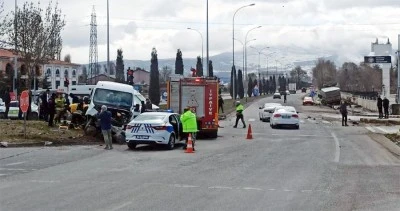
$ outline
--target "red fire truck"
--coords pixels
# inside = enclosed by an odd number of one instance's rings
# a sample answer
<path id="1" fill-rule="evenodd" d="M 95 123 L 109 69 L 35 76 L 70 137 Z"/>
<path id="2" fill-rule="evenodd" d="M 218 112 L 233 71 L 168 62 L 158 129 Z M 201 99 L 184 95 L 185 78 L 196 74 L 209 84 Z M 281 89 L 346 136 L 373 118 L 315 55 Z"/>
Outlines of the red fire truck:
<path id="1" fill-rule="evenodd" d="M 197 117 L 198 121 L 199 136 L 203 136 L 211 138 L 217 138 L 218 128 L 218 89 L 219 84 L 217 79 L 214 77 L 184 77 L 180 75 L 175 75 L 170 77 L 168 84 L 168 91 L 167 103 L 168 109 L 170 109 L 174 112 L 182 114 L 185 107 L 190 107 Z"/>

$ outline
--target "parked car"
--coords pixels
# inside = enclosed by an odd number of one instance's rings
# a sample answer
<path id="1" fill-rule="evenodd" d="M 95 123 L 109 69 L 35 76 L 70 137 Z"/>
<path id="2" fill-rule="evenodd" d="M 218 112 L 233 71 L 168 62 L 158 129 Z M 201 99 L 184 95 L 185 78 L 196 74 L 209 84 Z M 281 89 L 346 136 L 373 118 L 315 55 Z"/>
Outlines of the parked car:
<path id="1" fill-rule="evenodd" d="M 302 89 L 302 93 L 306 93 L 307 89 L 303 87 Z"/>
<path id="2" fill-rule="evenodd" d="M 272 114 L 275 110 L 276 107 L 280 107 L 283 106 L 279 103 L 267 103 L 260 107 L 259 116 L 260 120 L 263 121 L 270 121 Z"/>
<path id="3" fill-rule="evenodd" d="M 299 129 L 300 127 L 300 122 L 298 113 L 294 107 L 290 106 L 285 106 L 281 107 L 277 107 L 272 115 L 272 117 L 270 121 L 270 124 L 271 128 L 277 128 L 283 126 L 290 126 L 296 128 L 294 129 Z"/>
<path id="4" fill-rule="evenodd" d="M 6 110 L 4 101 L 0 98 L 0 119 L 3 118 L 4 118 L 5 110 Z"/>
<path id="5" fill-rule="evenodd" d="M 275 92 L 277 93 L 274 93 L 273 98 L 274 99 L 281 99 L 281 94 L 279 92 Z"/>
<path id="6" fill-rule="evenodd" d="M 303 101 L 303 105 L 314 105 L 314 102 L 312 97 L 304 97 Z"/>
<path id="7" fill-rule="evenodd" d="M 286 90 L 286 95 L 290 95 L 291 94 L 289 90 Z"/>
<path id="8" fill-rule="evenodd" d="M 175 143 L 181 141 L 182 133 L 182 124 L 180 120 L 179 114 L 174 113 L 162 112 L 146 112 L 139 115 L 128 124 L 125 129 L 126 143 L 130 149 L 135 149 L 138 144 L 145 144 L 164 145 L 170 150 L 174 149 Z"/>
<path id="9" fill-rule="evenodd" d="M 10 104 L 10 106 L 8 114 L 8 118 L 13 119 L 18 119 L 19 117 L 19 101 L 11 101 Z M 28 119 L 33 120 L 37 120 L 39 116 L 38 111 L 38 106 L 32 102 L 31 105 L 31 111 L 29 115 Z"/>

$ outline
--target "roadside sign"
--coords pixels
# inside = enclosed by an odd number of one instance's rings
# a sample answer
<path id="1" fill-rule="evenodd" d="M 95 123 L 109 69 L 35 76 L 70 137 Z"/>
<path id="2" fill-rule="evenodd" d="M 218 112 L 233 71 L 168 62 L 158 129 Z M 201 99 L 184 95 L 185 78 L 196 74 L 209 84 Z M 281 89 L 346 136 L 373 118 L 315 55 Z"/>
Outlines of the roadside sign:
<path id="1" fill-rule="evenodd" d="M 11 92 L 9 93 L 11 101 L 16 101 L 16 99 L 17 101 L 16 96 L 14 92 Z"/>
<path id="2" fill-rule="evenodd" d="M 391 63 L 391 56 L 365 56 L 364 58 L 364 62 L 367 63 Z"/>
<path id="3" fill-rule="evenodd" d="M 20 107 L 22 111 L 23 113 L 24 111 L 24 113 L 28 111 L 29 105 L 29 94 L 27 90 L 23 91 L 20 97 Z"/>

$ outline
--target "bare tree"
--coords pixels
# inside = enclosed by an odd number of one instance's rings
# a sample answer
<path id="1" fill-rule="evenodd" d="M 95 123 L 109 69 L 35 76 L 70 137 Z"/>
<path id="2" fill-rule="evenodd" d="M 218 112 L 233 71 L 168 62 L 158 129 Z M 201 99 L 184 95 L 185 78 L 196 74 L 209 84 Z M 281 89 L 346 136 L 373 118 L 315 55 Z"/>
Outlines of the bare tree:
<path id="1" fill-rule="evenodd" d="M 291 77 L 296 83 L 297 87 L 300 87 L 300 83 L 303 78 L 304 80 L 304 78 L 307 74 L 308 73 L 299 66 L 296 66 L 290 73 Z"/>
<path id="2" fill-rule="evenodd" d="M 342 66 L 338 73 L 338 80 L 340 88 L 345 91 L 354 92 L 367 92 L 378 91 L 382 85 L 382 71 L 379 66 L 372 67 L 368 64 L 362 63 L 358 66 L 357 64 L 350 62 L 351 63 L 346 62 Z"/>
<path id="3" fill-rule="evenodd" d="M 328 86 L 335 86 L 337 82 L 336 81 L 337 70 L 335 64 L 329 60 L 319 59 L 316 64 L 316 65 L 312 70 L 314 84 L 319 88 L 322 88 Z"/>
<path id="4" fill-rule="evenodd" d="M 165 83 L 166 83 L 172 73 L 172 68 L 168 67 L 169 66 L 164 66 L 160 73 L 160 82 Z"/>
<path id="5" fill-rule="evenodd" d="M 9 43 L 15 43 L 15 32 L 14 27 L 16 23 L 17 41 L 17 50 L 21 56 L 28 70 L 26 84 L 29 85 L 32 78 L 33 68 L 45 63 L 49 60 L 57 58 L 59 59 L 62 46 L 61 32 L 65 25 L 65 21 L 60 9 L 58 7 L 57 3 L 53 6 L 51 1 L 45 10 L 41 9 L 40 3 L 35 4 L 31 2 L 25 2 L 22 8 L 19 8 L 16 13 L 11 12 L 10 16 L 12 17 L 16 16 L 16 19 L 10 17 L 7 21 L 7 26 L 6 35 Z"/>
<path id="6" fill-rule="evenodd" d="M 68 54 L 64 56 L 64 61 L 70 63 L 71 63 L 71 56 L 72 55 Z"/>

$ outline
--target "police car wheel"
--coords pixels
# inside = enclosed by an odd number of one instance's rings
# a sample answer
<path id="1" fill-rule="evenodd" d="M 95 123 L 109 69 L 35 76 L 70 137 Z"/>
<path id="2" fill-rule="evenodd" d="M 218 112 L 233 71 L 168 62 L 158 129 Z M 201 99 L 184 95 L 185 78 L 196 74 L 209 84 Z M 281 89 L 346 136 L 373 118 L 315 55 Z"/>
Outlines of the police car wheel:
<path id="1" fill-rule="evenodd" d="M 129 148 L 129 149 L 134 150 L 136 147 L 136 143 L 127 143 L 127 144 Z"/>
<path id="2" fill-rule="evenodd" d="M 172 134 L 171 133 L 167 147 L 168 150 L 173 150 L 175 146 L 175 143 L 176 139 L 174 135 Z"/>

